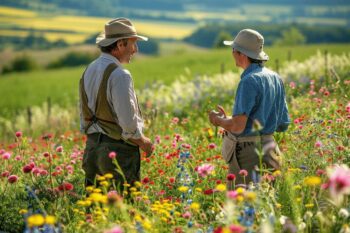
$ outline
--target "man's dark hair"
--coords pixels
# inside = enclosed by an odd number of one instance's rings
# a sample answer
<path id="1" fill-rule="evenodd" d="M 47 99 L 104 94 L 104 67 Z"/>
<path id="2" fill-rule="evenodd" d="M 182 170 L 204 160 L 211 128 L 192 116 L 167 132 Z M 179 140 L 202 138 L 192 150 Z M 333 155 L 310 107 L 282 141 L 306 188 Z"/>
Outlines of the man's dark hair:
<path id="1" fill-rule="evenodd" d="M 103 47 L 104 46 L 99 46 L 99 47 L 101 51 L 102 52 L 107 53 L 111 53 L 111 51 L 117 47 L 117 43 L 120 41 L 122 41 L 123 45 L 126 46 L 128 42 L 128 38 L 124 38 L 126 39 L 121 39 L 115 42 L 110 45 Z"/>
<path id="2" fill-rule="evenodd" d="M 264 62 L 265 61 L 255 59 L 248 57 L 249 61 L 252 63 L 263 64 Z"/>

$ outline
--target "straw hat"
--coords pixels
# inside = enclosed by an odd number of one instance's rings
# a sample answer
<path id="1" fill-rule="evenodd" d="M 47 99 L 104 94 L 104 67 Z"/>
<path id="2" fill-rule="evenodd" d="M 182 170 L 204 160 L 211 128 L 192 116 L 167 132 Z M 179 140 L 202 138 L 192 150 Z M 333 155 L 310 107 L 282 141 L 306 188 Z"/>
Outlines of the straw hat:
<path id="1" fill-rule="evenodd" d="M 136 38 L 140 40 L 147 41 L 148 39 L 149 38 L 143 36 L 137 35 L 137 33 L 135 28 L 129 19 L 123 18 L 117 18 L 110 21 L 105 24 L 105 31 L 100 34 L 96 39 L 96 44 L 102 47 L 106 47 L 106 46 L 110 45 L 118 40 L 128 38 Z"/>
<path id="2" fill-rule="evenodd" d="M 262 35 L 258 32 L 254 30 L 250 29 L 242 29 L 237 35 L 233 41 L 223 41 L 224 45 L 232 46 L 232 48 L 240 52 L 253 59 L 264 61 L 265 61 L 269 60 L 269 56 L 263 51 L 264 39 Z"/>

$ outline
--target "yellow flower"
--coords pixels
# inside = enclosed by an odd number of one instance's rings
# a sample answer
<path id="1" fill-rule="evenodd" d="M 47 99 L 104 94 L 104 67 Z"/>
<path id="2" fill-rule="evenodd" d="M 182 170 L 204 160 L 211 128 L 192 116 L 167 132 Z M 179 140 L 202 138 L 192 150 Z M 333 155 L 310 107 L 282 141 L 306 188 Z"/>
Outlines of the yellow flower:
<path id="1" fill-rule="evenodd" d="M 256 193 L 254 192 L 248 191 L 250 192 L 246 192 L 245 196 L 247 200 L 248 201 L 252 202 L 256 200 Z"/>
<path id="2" fill-rule="evenodd" d="M 237 194 L 243 194 L 245 191 L 245 189 L 241 187 L 240 187 L 236 189 Z"/>
<path id="3" fill-rule="evenodd" d="M 288 168 L 288 172 L 298 172 L 301 170 L 298 168 Z"/>
<path id="4" fill-rule="evenodd" d="M 242 195 L 238 195 L 236 199 L 238 203 L 239 202 L 241 202 L 245 199 L 244 198 Z"/>
<path id="5" fill-rule="evenodd" d="M 134 186 L 138 188 L 142 186 L 141 182 L 137 181 L 135 183 L 134 181 Z"/>
<path id="6" fill-rule="evenodd" d="M 102 181 L 101 183 L 100 181 L 100 185 L 106 187 L 110 186 L 108 185 L 110 184 L 106 181 Z"/>
<path id="7" fill-rule="evenodd" d="M 308 203 L 310 204 L 305 204 L 306 209 L 307 208 L 311 208 L 314 207 L 314 204 L 312 203 Z"/>
<path id="8" fill-rule="evenodd" d="M 301 188 L 301 186 L 300 185 L 296 185 L 292 187 L 296 190 L 300 190 Z"/>
<path id="9" fill-rule="evenodd" d="M 177 211 L 176 212 L 175 210 L 174 215 L 177 217 L 181 216 L 181 213 Z"/>
<path id="10" fill-rule="evenodd" d="M 128 190 L 130 190 L 130 192 L 136 192 L 138 190 L 134 187 L 132 187 Z"/>
<path id="11" fill-rule="evenodd" d="M 86 191 L 89 192 L 93 192 L 94 188 L 93 186 L 88 186 L 87 188 L 86 186 Z"/>
<path id="12" fill-rule="evenodd" d="M 321 178 L 316 176 L 309 176 L 311 177 L 306 177 L 304 180 L 304 184 L 310 186 L 315 186 L 321 184 Z"/>
<path id="13" fill-rule="evenodd" d="M 190 206 L 190 208 L 196 211 L 198 211 L 200 208 L 200 204 L 196 202 L 193 202 Z"/>
<path id="14" fill-rule="evenodd" d="M 99 202 L 103 199 L 103 195 L 99 193 L 92 193 L 90 196 L 91 199 L 95 202 Z"/>
<path id="15" fill-rule="evenodd" d="M 142 198 L 145 200 L 148 200 L 150 198 L 146 195 L 145 194 Z"/>
<path id="16" fill-rule="evenodd" d="M 123 186 L 126 187 L 130 187 L 131 185 L 127 183 L 124 183 Z"/>
<path id="17" fill-rule="evenodd" d="M 103 191 L 101 189 L 97 188 L 93 189 L 93 192 L 96 193 L 101 193 Z"/>
<path id="18" fill-rule="evenodd" d="M 150 230 L 152 227 L 152 226 L 149 220 L 144 220 L 142 224 L 143 226 L 146 230 Z"/>
<path id="19" fill-rule="evenodd" d="M 98 182 L 99 181 L 103 181 L 107 179 L 103 176 L 101 176 L 97 177 Z"/>
<path id="20" fill-rule="evenodd" d="M 113 174 L 109 173 L 108 173 L 103 176 L 107 179 L 112 179 L 113 178 Z"/>
<path id="21" fill-rule="evenodd" d="M 276 176 L 274 177 L 279 176 L 281 175 L 281 171 L 279 170 L 277 170 L 273 172 L 273 176 Z"/>
<path id="22" fill-rule="evenodd" d="M 46 224 L 53 225 L 56 223 L 56 219 L 55 216 L 48 215 L 47 217 L 46 215 L 45 222 Z"/>
<path id="23" fill-rule="evenodd" d="M 276 208 L 280 209 L 282 206 L 280 203 L 276 203 Z"/>
<path id="24" fill-rule="evenodd" d="M 198 192 L 202 192 L 202 189 L 200 188 L 195 188 L 195 191 Z"/>
<path id="25" fill-rule="evenodd" d="M 22 209 L 18 212 L 21 214 L 26 214 L 28 211 L 29 210 L 23 209 Z"/>
<path id="26" fill-rule="evenodd" d="M 226 190 L 226 185 L 222 184 L 218 184 L 216 187 L 216 190 L 222 192 Z"/>
<path id="27" fill-rule="evenodd" d="M 189 187 L 185 186 L 182 186 L 178 188 L 179 191 L 183 193 L 186 193 L 184 192 L 188 191 Z"/>
<path id="28" fill-rule="evenodd" d="M 45 220 L 43 216 L 39 214 L 35 214 L 30 216 L 29 216 L 27 220 L 28 226 L 30 227 L 34 227 L 43 225 L 45 222 Z"/>

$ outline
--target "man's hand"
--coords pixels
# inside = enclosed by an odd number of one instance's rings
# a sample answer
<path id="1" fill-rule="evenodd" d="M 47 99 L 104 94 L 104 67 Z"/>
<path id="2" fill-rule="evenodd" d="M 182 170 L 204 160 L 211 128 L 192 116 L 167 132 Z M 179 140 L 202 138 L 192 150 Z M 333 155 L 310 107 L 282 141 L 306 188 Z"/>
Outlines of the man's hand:
<path id="1" fill-rule="evenodd" d="M 216 110 L 211 110 L 208 115 L 209 116 L 209 120 L 214 126 L 218 126 L 218 117 L 219 119 L 222 114 L 218 112 L 214 111 Z"/>
<path id="2" fill-rule="evenodd" d="M 154 146 L 150 139 L 146 137 L 143 138 L 143 142 L 140 146 L 141 149 L 145 152 L 147 157 L 149 157 L 152 153 L 154 149 Z"/>
<path id="3" fill-rule="evenodd" d="M 130 138 L 129 140 L 134 143 L 138 145 L 141 149 L 141 150 L 145 152 L 147 157 L 148 157 L 152 154 L 154 147 L 154 146 L 150 139 L 144 136 L 143 136 L 139 139 L 134 139 Z"/>
<path id="4" fill-rule="evenodd" d="M 227 116 L 225 112 L 225 111 L 221 105 L 217 105 L 217 109 L 219 110 L 219 114 L 220 113 L 222 118 L 227 118 Z"/>

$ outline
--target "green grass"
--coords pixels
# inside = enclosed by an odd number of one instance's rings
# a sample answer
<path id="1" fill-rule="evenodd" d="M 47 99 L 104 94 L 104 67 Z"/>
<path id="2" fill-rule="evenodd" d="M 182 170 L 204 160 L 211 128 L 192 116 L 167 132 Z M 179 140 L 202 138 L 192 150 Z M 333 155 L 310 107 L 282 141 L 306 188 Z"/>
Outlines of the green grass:
<path id="1" fill-rule="evenodd" d="M 1 111 L 0 116 L 10 117 L 17 111 L 33 105 L 42 105 L 50 97 L 53 104 L 58 104 L 64 106 L 72 105 L 77 103 L 78 95 L 78 82 L 85 67 L 81 67 L 57 69 L 58 70 L 40 70 L 32 72 L 22 73 L 15 73 L 1 76 L 0 81 L 0 92 L 2 96 L 0 99 L 0 107 Z M 234 64 L 230 48 L 213 50 L 179 49 L 177 52 L 159 57 L 138 57 L 130 64 L 126 66 L 132 73 L 136 89 L 140 89 L 155 81 L 161 81 L 168 84 L 182 76 L 189 80 L 197 75 L 209 75 L 220 73 L 223 65 L 225 71 L 232 70 L 237 70 Z M 291 58 L 302 61 L 315 54 L 317 50 L 323 51 L 327 49 L 329 53 L 335 54 L 339 54 L 350 50 L 350 44 L 325 44 L 321 45 L 311 45 L 287 47 L 271 47 L 265 49 L 271 59 L 266 65 L 275 69 L 275 59 L 279 59 L 280 66 L 288 59 L 288 51 L 291 51 Z"/>

